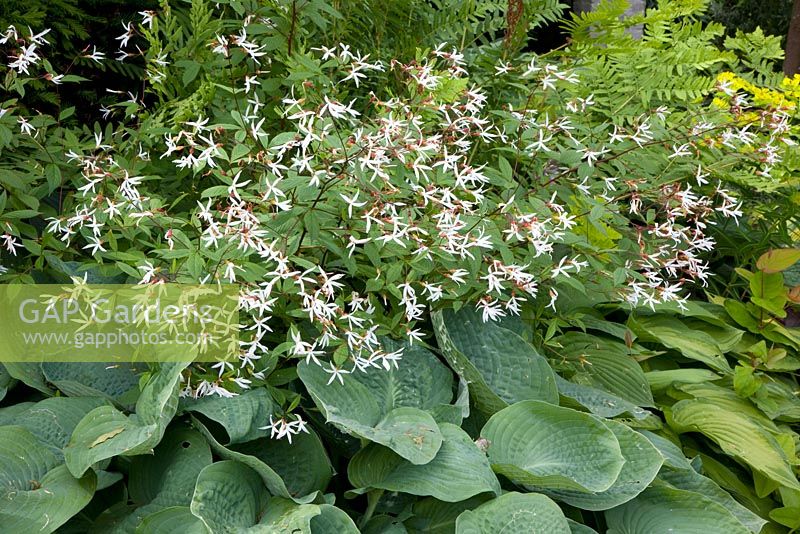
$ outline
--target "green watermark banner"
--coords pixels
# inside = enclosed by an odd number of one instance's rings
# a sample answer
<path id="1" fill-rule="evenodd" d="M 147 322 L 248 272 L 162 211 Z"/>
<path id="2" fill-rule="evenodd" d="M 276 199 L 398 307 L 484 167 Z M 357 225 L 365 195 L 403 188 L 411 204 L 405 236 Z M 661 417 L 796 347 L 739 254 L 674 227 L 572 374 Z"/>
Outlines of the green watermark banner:
<path id="1" fill-rule="evenodd" d="M 0 285 L 0 362 L 118 362 L 216 361 L 234 359 L 239 353 L 239 287 L 235 285 L 214 285 L 160 284 L 136 285 L 84 284 L 31 285 L 17 284 Z"/>

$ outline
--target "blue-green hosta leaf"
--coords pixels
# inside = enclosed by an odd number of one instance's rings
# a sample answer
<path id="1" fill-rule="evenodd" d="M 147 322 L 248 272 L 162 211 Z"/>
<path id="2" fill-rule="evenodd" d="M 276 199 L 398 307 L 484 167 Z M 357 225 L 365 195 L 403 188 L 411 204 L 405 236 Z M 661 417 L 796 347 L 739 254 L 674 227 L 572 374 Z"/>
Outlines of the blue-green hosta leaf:
<path id="1" fill-rule="evenodd" d="M 680 470 L 667 467 L 661 471 L 658 477 L 659 482 L 674 488 L 694 492 L 711 500 L 722 506 L 732 514 L 742 525 L 752 532 L 758 533 L 767 522 L 734 499 L 730 494 L 718 486 L 715 482 L 691 469 Z"/>
<path id="2" fill-rule="evenodd" d="M 530 344 L 515 333 L 491 322 L 483 323 L 478 314 L 471 310 L 463 309 L 458 312 L 446 311 L 432 313 L 432 320 L 439 345 L 452 368 L 468 382 L 476 406 L 486 414 L 492 414 L 517 401 L 532 399 L 557 404 L 558 396 L 554 373 L 547 362 Z"/>
<path id="3" fill-rule="evenodd" d="M 239 452 L 221 445 L 200 421 L 192 418 L 193 424 L 207 440 L 212 450 L 223 459 L 237 461 L 251 468 L 261 477 L 262 481 L 272 495 L 292 500 L 300 504 L 304 504 L 321 500 L 320 491 L 306 492 L 310 488 L 322 490 L 330 477 L 331 468 L 327 455 L 310 458 L 306 458 L 300 465 L 294 466 L 298 471 L 296 480 L 290 480 L 290 488 L 275 470 L 264 461 L 265 454 L 262 450 L 257 454 L 249 454 L 251 445 L 244 444 L 246 452 Z M 310 454 L 317 454 L 318 450 L 316 444 L 310 447 Z M 252 446 L 256 447 L 265 440 L 255 440 Z M 305 442 L 307 447 L 309 442 Z"/>
<path id="4" fill-rule="evenodd" d="M 618 441 L 613 432 L 594 416 L 567 408 L 555 406 L 541 401 L 523 401 L 504 409 L 492 416 L 481 431 L 481 436 L 489 441 L 488 456 L 493 469 L 516 484 L 531 488 L 536 487 L 554 490 L 563 490 L 567 489 L 590 492 L 601 492 L 609 489 L 617 479 L 625 461 Z"/>
<path id="5" fill-rule="evenodd" d="M 668 421 L 676 432 L 700 432 L 716 442 L 725 453 L 743 462 L 759 473 L 771 480 L 790 488 L 800 489 L 800 483 L 794 473 L 785 452 L 775 437 L 760 424 L 744 413 L 729 410 L 726 406 L 703 399 L 681 400 L 672 407 Z"/>
<path id="6" fill-rule="evenodd" d="M 203 468 L 198 476 L 190 507 L 192 514 L 201 520 L 205 527 L 214 533 L 233 532 L 255 526 L 263 513 L 268 495 L 260 477 L 255 471 L 240 462 L 226 460 L 211 464 Z"/>
<path id="7" fill-rule="evenodd" d="M 605 512 L 608 528 L 607 534 L 749 534 L 748 530 L 732 515 L 719 504 L 697 493 L 665 487 L 651 487 L 632 500 L 620 506 Z"/>
<path id="8" fill-rule="evenodd" d="M 13 379 L 2 364 L 0 364 L 0 401 L 2 401 L 6 394 L 9 388 L 13 382 Z"/>
<path id="9" fill-rule="evenodd" d="M 483 504 L 474 510 L 465 511 L 457 518 L 455 534 L 492 534 L 500 532 L 510 534 L 570 534 L 571 530 L 566 518 L 557 504 L 544 495 L 533 493 L 525 494 L 510 492 Z"/>
<path id="10" fill-rule="evenodd" d="M 581 383 L 601 389 L 641 407 L 651 407 L 655 406 L 648 382 L 638 362 L 632 357 L 631 352 L 624 343 L 579 332 L 570 331 L 554 340 L 561 345 L 557 352 L 576 370 L 571 382 Z"/>
<path id="11" fill-rule="evenodd" d="M 607 420 L 602 422 L 613 432 L 617 439 L 623 456 L 625 460 L 619 475 L 611 487 L 604 491 L 593 493 L 565 490 L 548 492 L 553 497 L 576 507 L 593 511 L 606 510 L 627 502 L 643 491 L 653 481 L 662 465 L 663 459 L 658 449 L 651 444 L 646 437 L 623 424 L 612 420 Z"/>
<path id="12" fill-rule="evenodd" d="M 17 426 L 2 426 L 0 430 L 0 530 L 12 533 L 43 532 L 48 533 L 53 532 L 77 513 L 92 499 L 96 486 L 96 476 L 92 472 L 77 480 L 72 476 L 55 453 L 24 428 Z"/>
<path id="13" fill-rule="evenodd" d="M 26 428 L 44 444 L 50 447 L 59 458 L 63 458 L 62 450 L 68 443 L 74 429 L 83 417 L 93 409 L 105 404 L 104 400 L 99 398 L 59 397 L 52 397 L 33 404 L 26 404 L 24 410 L 16 410 L 12 413 L 6 413 L 6 409 L 0 410 L 0 424 L 7 425 L 16 425 Z"/>
<path id="14" fill-rule="evenodd" d="M 201 470 L 212 462 L 210 447 L 202 435 L 193 430 L 177 428 L 167 431 L 162 440 L 155 449 L 153 456 L 148 455 L 134 456 L 131 462 L 128 486 L 130 498 L 139 506 L 116 524 L 115 533 L 132 533 L 145 518 L 163 509 L 178 506 L 188 508 L 195 488 L 196 480 Z"/>
<path id="15" fill-rule="evenodd" d="M 598 534 L 595 530 L 590 527 L 578 522 L 568 518 L 567 519 L 571 534 Z"/>
<path id="16" fill-rule="evenodd" d="M 148 370 L 145 364 L 119 362 L 111 364 L 99 362 L 44 362 L 42 366 L 42 370 L 47 380 L 68 396 L 102 397 L 122 405 L 131 405 L 135 402 L 141 373 Z"/>
<path id="17" fill-rule="evenodd" d="M 359 530 L 348 515 L 344 511 L 329 504 L 305 504 L 299 505 L 289 500 L 275 497 L 269 500 L 266 510 L 257 527 L 250 530 L 254 533 L 263 534 L 280 534 L 285 533 L 308 534 L 358 534 Z"/>
<path id="18" fill-rule="evenodd" d="M 293 497 L 302 497 L 325 490 L 333 474 L 333 469 L 324 446 L 322 442 L 314 430 L 309 428 L 307 433 L 302 432 L 294 436 L 291 443 L 286 439 L 276 439 L 264 438 L 231 446 L 231 450 L 257 458 L 274 469 L 286 483 L 287 488 Z"/>
<path id="19" fill-rule="evenodd" d="M 135 534 L 172 534 L 179 532 L 182 534 L 209 534 L 208 530 L 203 524 L 201 520 L 192 514 L 188 506 L 178 506 L 176 507 L 169 507 L 153 513 L 145 517 L 136 529 Z"/>
<path id="20" fill-rule="evenodd" d="M 666 347 L 676 350 L 686 357 L 704 363 L 715 370 L 727 374 L 732 372 L 718 341 L 712 334 L 703 330 L 691 328 L 675 317 L 664 315 L 648 315 L 629 318 L 628 325 L 639 337 L 640 341 L 660 343 Z M 706 325 L 709 329 L 714 327 L 710 325 Z"/>
<path id="21" fill-rule="evenodd" d="M 336 381 L 329 384 L 330 375 L 318 365 L 297 364 L 298 374 L 318 407 L 329 422 L 351 434 L 389 447 L 403 457 L 416 464 L 428 463 L 435 455 L 442 443 L 442 435 L 432 415 L 425 408 L 433 409 L 440 401 L 428 405 L 429 401 L 423 400 L 423 393 L 446 387 L 447 403 L 451 396 L 451 377 L 447 374 L 448 381 L 439 381 L 438 385 L 428 382 L 436 376 L 428 374 L 425 367 L 415 367 L 426 358 L 418 351 L 410 351 L 403 357 L 403 366 L 389 371 L 371 370 L 364 376 L 358 372 L 348 375 L 343 385 Z M 418 383 L 430 385 L 418 388 Z"/>
<path id="22" fill-rule="evenodd" d="M 18 380 L 26 385 L 35 389 L 49 396 L 55 393 L 53 389 L 47 384 L 47 381 L 42 371 L 41 364 L 32 362 L 4 362 L 3 364 L 6 370 L 11 377 Z"/>
<path id="23" fill-rule="evenodd" d="M 462 501 L 452 503 L 443 501 L 430 497 L 420 499 L 414 503 L 412 508 L 413 516 L 406 520 L 405 524 L 414 532 L 429 534 L 453 534 L 455 527 L 455 523 L 459 515 L 466 510 L 474 509 L 492 498 L 491 494 L 483 493 Z"/>
<path id="24" fill-rule="evenodd" d="M 369 445 L 354 456 L 348 467 L 348 477 L 355 488 L 375 488 L 412 494 L 422 496 L 431 496 L 443 501 L 452 502 L 461 501 L 484 492 L 500 493 L 500 485 L 485 456 L 465 432 L 458 427 L 448 423 L 442 423 L 441 428 L 444 440 L 435 458 L 425 465 L 414 465 L 387 448 L 376 444 Z"/>
<path id="25" fill-rule="evenodd" d="M 637 419 L 645 418 L 650 412 L 620 397 L 601 389 L 586 385 L 574 383 L 556 375 L 556 381 L 560 395 L 587 409 L 591 413 L 600 417 L 607 418 L 615 417 L 622 414 L 627 413 Z"/>
<path id="26" fill-rule="evenodd" d="M 128 417 L 112 406 L 102 406 L 91 411 L 76 426 L 69 444 L 64 451 L 66 463 L 73 475 L 80 476 L 96 462 L 119 455 L 133 455 L 149 453 L 161 440 L 167 425 L 177 411 L 179 382 L 181 373 L 187 364 L 168 363 L 163 365 L 150 379 L 143 389 L 136 403 L 136 412 Z"/>
<path id="27" fill-rule="evenodd" d="M 268 431 L 259 428 L 268 424 L 270 416 L 274 410 L 272 399 L 266 388 L 256 388 L 231 398 L 225 398 L 217 396 L 208 396 L 197 399 L 182 400 L 180 407 L 183 411 L 197 412 L 222 425 L 228 433 L 228 444 L 239 443 L 253 440 L 268 435 Z"/>
<path id="28" fill-rule="evenodd" d="M 675 488 L 696 492 L 716 502 L 724 507 L 746 527 L 754 532 L 759 532 L 765 522 L 764 520 L 734 499 L 728 492 L 724 490 L 711 479 L 698 473 L 677 445 L 661 436 L 646 431 L 642 433 L 659 451 L 665 460 L 657 479 L 659 483 L 666 484 Z"/>

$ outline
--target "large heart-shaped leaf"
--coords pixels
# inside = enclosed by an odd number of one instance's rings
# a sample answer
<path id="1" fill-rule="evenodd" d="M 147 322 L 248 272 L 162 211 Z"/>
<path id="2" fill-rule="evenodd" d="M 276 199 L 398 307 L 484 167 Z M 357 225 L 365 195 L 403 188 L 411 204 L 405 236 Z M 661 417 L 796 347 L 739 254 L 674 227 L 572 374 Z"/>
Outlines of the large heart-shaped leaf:
<path id="1" fill-rule="evenodd" d="M 13 533 L 34 532 L 52 533 L 89 503 L 94 493 L 97 479 L 93 472 L 79 479 L 74 478 L 62 463 L 59 457 L 25 428 L 17 426 L 2 426 L 0 430 L 0 530 Z"/>
<path id="2" fill-rule="evenodd" d="M 0 424 L 7 425 L 16 425 L 26 428 L 44 444 L 50 447 L 59 458 L 63 457 L 62 449 L 67 446 L 74 429 L 85 415 L 93 409 L 106 403 L 103 399 L 98 398 L 62 397 L 52 397 L 33 404 L 14 405 L 15 410 L 11 413 L 6 409 L 0 410 Z"/>
<path id="3" fill-rule="evenodd" d="M 665 487 L 651 487 L 632 500 L 605 513 L 609 528 L 606 534 L 671 534 L 675 533 L 688 534 L 749 534 L 748 530 L 744 527 L 722 506 L 697 493 Z"/>
<path id="4" fill-rule="evenodd" d="M 554 490 L 574 490 L 588 492 L 601 492 L 609 489 L 617 479 L 625 461 L 618 441 L 613 432 L 599 420 L 589 414 L 539 401 L 522 401 L 502 410 L 491 417 L 481 431 L 481 436 L 489 441 L 488 456 L 494 470 L 519 485 L 531 488 L 537 487 Z"/>
<path id="5" fill-rule="evenodd" d="M 433 458 L 441 445 L 442 435 L 432 415 L 425 409 L 433 409 L 452 398 L 452 377 L 433 355 L 420 349 L 412 349 L 405 353 L 403 363 L 399 368 L 387 371 L 379 370 L 348 375 L 343 384 L 336 381 L 329 383 L 330 375 L 318 365 L 298 363 L 298 374 L 317 405 L 329 422 L 354 435 L 389 447 L 403 457 L 416 464 L 425 464 Z"/>
<path id="6" fill-rule="evenodd" d="M 42 370 L 47 380 L 68 396 L 103 397 L 123 405 L 133 404 L 139 391 L 138 386 L 141 373 L 148 370 L 145 365 L 125 362 L 118 362 L 111 364 L 99 362 L 44 362 L 42 366 Z"/>
<path id="7" fill-rule="evenodd" d="M 448 423 L 442 423 L 441 428 L 444 440 L 435 458 L 425 465 L 416 465 L 404 459 L 387 448 L 376 444 L 369 445 L 354 456 L 348 467 L 348 477 L 355 488 L 376 488 L 422 496 L 432 496 L 442 501 L 457 502 L 484 492 L 493 492 L 499 495 L 500 487 L 486 457 L 463 430 L 456 426 Z"/>
<path id="8" fill-rule="evenodd" d="M 175 414 L 177 410 L 179 382 L 182 370 L 189 364 L 168 363 L 163 365 L 150 379 L 143 389 L 136 403 L 136 412 L 128 417 L 112 406 L 102 406 L 91 411 L 76 426 L 69 444 L 64 451 L 66 463 L 73 475 L 80 476 L 96 462 L 119 455 L 133 455 L 151 452 L 161 439 L 167 425 Z"/>
<path id="9" fill-rule="evenodd" d="M 190 506 L 191 513 L 200 519 L 211 532 L 230 532 L 251 527 L 256 525 L 264 510 L 268 495 L 259 476 L 256 472 L 240 462 L 226 460 L 211 464 L 203 468 L 198 477 Z"/>
<path id="10" fill-rule="evenodd" d="M 531 399 L 540 400 L 556 404 L 558 400 L 558 392 L 555 381 L 555 374 L 547 362 L 530 344 L 515 333 L 494 323 L 484 323 L 476 313 L 468 309 L 463 309 L 458 312 L 446 311 L 432 313 L 432 319 L 439 346 L 453 369 L 469 383 L 472 396 L 477 407 L 486 414 L 492 414 L 517 401 Z"/>
<path id="11" fill-rule="evenodd" d="M 260 428 L 268 425 L 269 417 L 274 412 L 274 405 L 267 389 L 262 387 L 250 390 L 231 398 L 215 396 L 208 396 L 197 399 L 183 400 L 180 405 L 181 410 L 199 413 L 222 425 L 228 433 L 228 444 L 244 442 L 267 436 L 268 432 Z"/>
<path id="12" fill-rule="evenodd" d="M 452 534 L 455 529 L 455 523 L 459 515 L 466 510 L 471 510 L 492 499 L 492 495 L 488 493 L 483 493 L 462 501 L 453 503 L 441 501 L 431 497 L 420 499 L 415 502 L 412 509 L 413 515 L 403 523 L 411 528 L 413 532 L 423 532 L 427 534 Z"/>
<path id="13" fill-rule="evenodd" d="M 612 420 L 607 420 L 602 422 L 613 432 L 617 439 L 623 456 L 625 460 L 619 475 L 611 487 L 604 491 L 593 493 L 565 490 L 548 492 L 554 497 L 576 507 L 592 511 L 605 510 L 620 505 L 630 500 L 643 491 L 651 483 L 658 473 L 664 460 L 657 448 L 653 446 L 646 437 L 623 424 Z"/>
<path id="14" fill-rule="evenodd" d="M 557 504 L 544 495 L 532 493 L 526 494 L 511 492 L 483 504 L 475 509 L 463 512 L 456 521 L 456 534 L 487 534 L 500 532 L 510 534 L 570 534 L 571 531 L 566 518 Z"/>
<path id="15" fill-rule="evenodd" d="M 193 419 L 192 423 L 207 440 L 212 450 L 223 459 L 236 461 L 245 465 L 257 473 L 266 487 L 272 495 L 292 500 L 300 504 L 309 503 L 321 499 L 318 491 L 305 493 L 306 489 L 323 482 L 327 483 L 323 470 L 330 476 L 331 468 L 327 457 L 304 461 L 301 465 L 296 466 L 299 471 L 306 471 L 296 480 L 290 481 L 291 491 L 279 474 L 260 457 L 264 456 L 263 451 L 253 455 L 250 443 L 241 445 L 246 452 L 239 452 L 221 445 L 205 426 L 198 419 Z M 264 439 L 251 442 L 254 449 L 264 443 Z M 310 453 L 316 453 L 316 446 L 312 445 Z M 301 438 L 300 443 L 304 443 Z"/>

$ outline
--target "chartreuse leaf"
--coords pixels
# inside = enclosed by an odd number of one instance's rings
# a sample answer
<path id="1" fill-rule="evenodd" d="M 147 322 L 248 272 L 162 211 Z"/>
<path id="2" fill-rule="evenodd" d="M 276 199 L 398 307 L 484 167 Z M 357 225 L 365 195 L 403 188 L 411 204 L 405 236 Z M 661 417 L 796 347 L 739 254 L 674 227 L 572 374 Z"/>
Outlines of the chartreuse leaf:
<path id="1" fill-rule="evenodd" d="M 143 389 L 136 404 L 136 412 L 128 417 L 112 406 L 101 406 L 91 411 L 78 423 L 64 452 L 67 466 L 75 476 L 81 476 L 96 462 L 119 455 L 132 455 L 148 453 L 157 445 L 164 433 L 166 426 L 175 414 L 178 402 L 178 391 L 181 372 L 188 364 L 168 363 L 155 372 Z"/>
<path id="2" fill-rule="evenodd" d="M 353 435 L 387 446 L 404 458 L 416 464 L 425 464 L 435 456 L 442 442 L 442 435 L 436 422 L 427 409 L 432 410 L 443 402 L 449 402 L 452 397 L 452 378 L 441 363 L 429 352 L 415 349 L 404 353 L 403 364 L 396 369 L 350 374 L 343 384 L 334 381 L 329 384 L 330 375 L 318 365 L 298 364 L 298 374 L 314 401 L 330 423 Z"/>
<path id="3" fill-rule="evenodd" d="M 608 528 L 607 534 L 747 534 L 750 532 L 739 521 L 722 506 L 698 493 L 666 487 L 651 487 L 629 502 L 605 512 Z"/>
<path id="4" fill-rule="evenodd" d="M 267 436 L 267 431 L 259 428 L 268 424 L 270 415 L 274 412 L 273 402 L 266 388 L 256 388 L 231 398 L 215 396 L 209 396 L 188 400 L 181 403 L 181 410 L 199 413 L 222 425 L 228 433 L 228 444 L 244 442 Z"/>
<path id="5" fill-rule="evenodd" d="M 190 508 L 192 514 L 201 520 L 205 527 L 214 533 L 230 532 L 254 526 L 263 513 L 268 495 L 260 477 L 255 471 L 240 462 L 225 460 L 208 465 L 200 471 L 191 501 Z"/>
<path id="6" fill-rule="evenodd" d="M 55 453 L 25 428 L 18 426 L 2 426 L 0 430 L 0 530 L 10 533 L 53 532 L 81 510 L 91 499 L 95 491 L 97 478 L 93 472 L 79 479 L 73 477 Z"/>
<path id="7" fill-rule="evenodd" d="M 709 399 L 692 399 L 680 401 L 671 407 L 668 419 L 670 426 L 677 432 L 700 432 L 716 442 L 725 453 L 747 464 L 755 471 L 772 480 L 789 488 L 800 489 L 800 484 L 793 472 L 786 455 L 777 439 L 762 425 L 755 421 L 745 413 L 734 411 Z"/>
<path id="8" fill-rule="evenodd" d="M 613 432 L 617 439 L 623 456 L 625 460 L 619 475 L 611 487 L 606 490 L 596 493 L 565 490 L 548 492 L 555 498 L 576 507 L 592 511 L 605 510 L 620 505 L 630 500 L 643 491 L 654 480 L 662 465 L 663 459 L 658 449 L 651 444 L 646 437 L 623 424 L 612 420 L 606 420 L 602 422 Z"/>
<path id="9" fill-rule="evenodd" d="M 372 444 L 361 450 L 353 457 L 348 466 L 348 476 L 352 485 L 357 488 L 375 488 L 423 496 L 431 496 L 442 501 L 453 502 L 461 501 L 484 492 L 500 493 L 500 485 L 485 456 L 462 429 L 449 423 L 442 423 L 441 428 L 444 439 L 436 457 L 424 465 L 414 465 L 389 449 L 383 446 Z"/>
<path id="10" fill-rule="evenodd" d="M 573 490 L 589 492 L 601 492 L 610 489 L 619 476 L 625 461 L 615 434 L 598 419 L 588 414 L 538 401 L 522 401 L 502 410 L 490 418 L 481 431 L 481 436 L 489 441 L 488 456 L 493 469 L 520 486 L 556 490 Z"/>
<path id="11" fill-rule="evenodd" d="M 566 518 L 557 504 L 544 495 L 533 493 L 525 494 L 510 492 L 481 505 L 474 510 L 468 510 L 459 515 L 456 524 L 455 534 L 492 534 L 501 532 L 511 534 L 570 534 L 571 530 Z"/>
<path id="12" fill-rule="evenodd" d="M 800 261 L 800 249 L 796 248 L 788 248 L 786 249 L 773 249 L 761 255 L 756 263 L 757 268 L 767 273 L 775 273 L 783 271 Z"/>
<path id="13" fill-rule="evenodd" d="M 242 452 L 224 447 L 216 439 L 201 422 L 193 418 L 192 422 L 208 442 L 212 450 L 223 459 L 237 461 L 253 469 L 261 478 L 264 484 L 272 495 L 293 500 L 301 505 L 320 499 L 319 492 L 309 490 L 322 490 L 327 484 L 332 470 L 327 455 L 311 456 L 319 454 L 318 446 L 312 442 L 318 442 L 318 438 L 310 440 L 306 440 L 299 435 L 294 437 L 298 444 L 298 449 L 309 455 L 296 465 L 283 467 L 295 469 L 297 480 L 290 480 L 291 490 L 277 472 L 264 461 L 269 459 L 269 454 L 262 449 L 274 444 L 268 444 L 263 440 L 258 440 L 245 444 L 238 445 Z"/>
<path id="14" fill-rule="evenodd" d="M 640 407 L 655 407 L 654 401 L 646 378 L 640 366 L 624 343 L 580 332 L 572 331 L 556 338 L 555 342 L 561 345 L 557 352 L 572 366 L 575 372 L 570 381 L 601 389 Z"/>
<path id="15" fill-rule="evenodd" d="M 476 406 L 486 414 L 492 414 L 517 401 L 535 399 L 557 404 L 558 396 L 554 373 L 545 359 L 530 344 L 515 333 L 492 322 L 484 323 L 474 310 L 464 308 L 456 313 L 448 310 L 431 314 L 434 328 L 440 348 L 453 369 L 468 382 Z"/>
<path id="16" fill-rule="evenodd" d="M 177 506 L 167 508 L 151 514 L 145 517 L 136 529 L 135 534 L 173 534 L 176 532 L 183 534 L 208 534 L 209 532 L 200 519 L 192 514 L 188 506 Z"/>

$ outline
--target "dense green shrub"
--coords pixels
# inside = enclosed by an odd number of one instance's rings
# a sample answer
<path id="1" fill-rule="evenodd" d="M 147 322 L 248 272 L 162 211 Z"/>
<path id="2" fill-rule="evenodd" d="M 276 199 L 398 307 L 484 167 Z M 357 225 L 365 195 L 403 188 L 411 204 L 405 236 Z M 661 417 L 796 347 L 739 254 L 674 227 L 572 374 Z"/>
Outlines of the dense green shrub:
<path id="1" fill-rule="evenodd" d="M 722 294 L 710 267 L 731 258 L 714 249 L 722 228 L 737 227 L 751 244 L 775 204 L 788 211 L 796 199 L 798 81 L 775 78 L 776 40 L 760 34 L 730 38 L 720 50 L 721 25 L 700 23 L 704 0 L 669 1 L 645 16 L 624 20 L 622 0 L 564 22 L 573 37 L 568 48 L 541 55 L 523 51 L 525 30 L 558 16 L 558 2 L 360 2 L 220 0 L 162 1 L 156 11 L 142 11 L 119 38 L 122 54 L 143 64 L 141 83 L 115 95 L 95 124 L 71 125 L 74 106 L 43 115 L 27 104 L 31 87 L 79 83 L 83 79 L 46 61 L 48 33 L 9 27 L 0 119 L 0 209 L 3 280 L 8 283 L 61 282 L 240 284 L 244 317 L 240 356 L 234 363 L 128 366 L 9 363 L 0 368 L 0 396 L 37 402 L 0 407 L 0 477 L 15 474 L 11 500 L 0 500 L 0 516 L 11 531 L 137 531 L 304 531 L 445 532 L 529 531 L 533 522 L 542 532 L 666 532 L 669 527 L 727 533 L 794 528 L 800 501 L 797 467 L 797 333 L 781 322 L 797 298 L 789 271 L 769 258 L 735 274 L 747 281 L 737 295 Z M 101 63 L 116 52 L 93 47 L 76 53 L 81 61 Z M 795 223 L 788 219 L 769 244 L 790 244 Z M 645 25 L 641 42 L 624 30 L 633 24 Z M 36 460 L 23 466 L 17 458 L 26 449 Z"/>

